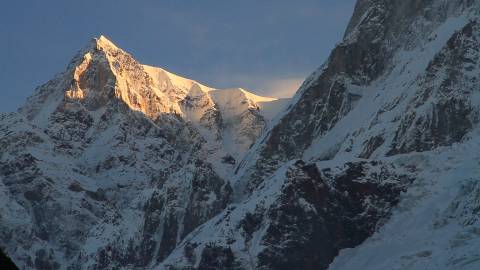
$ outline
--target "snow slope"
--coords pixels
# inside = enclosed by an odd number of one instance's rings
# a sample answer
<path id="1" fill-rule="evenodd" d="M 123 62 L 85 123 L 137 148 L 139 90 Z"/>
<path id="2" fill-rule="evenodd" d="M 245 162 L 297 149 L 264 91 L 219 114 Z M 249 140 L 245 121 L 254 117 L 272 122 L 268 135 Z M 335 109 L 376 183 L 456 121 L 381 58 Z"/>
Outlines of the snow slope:
<path id="1" fill-rule="evenodd" d="M 290 99 L 280 99 L 258 96 L 242 88 L 216 89 L 203 85 L 195 81 L 178 76 L 163 69 L 143 65 L 145 71 L 153 78 L 156 92 L 167 94 L 172 102 L 180 104 L 176 112 L 180 114 L 188 121 L 192 122 L 212 144 L 212 148 L 223 148 L 222 154 L 217 154 L 213 160 L 217 160 L 227 156 L 232 156 L 236 161 L 241 160 L 250 146 L 260 134 L 269 121 L 285 108 Z M 215 142 L 220 140 L 220 145 Z"/>
<path id="2" fill-rule="evenodd" d="M 343 250 L 331 265 L 329 269 L 424 269 L 478 269 L 480 265 L 478 229 L 480 225 L 478 217 L 479 193 L 479 161 L 478 152 L 480 144 L 477 138 L 462 144 L 443 149 L 439 149 L 430 153 L 411 155 L 398 158 L 397 162 L 406 163 L 416 167 L 419 172 L 414 184 L 402 197 L 401 203 L 394 211 L 390 220 L 369 239 L 357 248 Z"/>

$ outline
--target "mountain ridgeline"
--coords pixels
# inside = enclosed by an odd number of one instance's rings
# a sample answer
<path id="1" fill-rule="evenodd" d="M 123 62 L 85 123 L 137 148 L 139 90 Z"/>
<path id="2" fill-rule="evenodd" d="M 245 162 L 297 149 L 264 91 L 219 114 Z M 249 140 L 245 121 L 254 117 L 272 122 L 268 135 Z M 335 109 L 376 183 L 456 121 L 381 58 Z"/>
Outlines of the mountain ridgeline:
<path id="1" fill-rule="evenodd" d="M 0 113 L 0 243 L 20 269 L 167 269 L 171 270 L 242 269 L 332 269 L 479 269 L 480 147 L 480 0 L 358 0 L 343 39 L 333 50 L 327 61 L 306 80 L 292 99 L 261 97 L 241 88 L 217 89 L 155 67 L 143 65 L 103 36 L 93 40 L 73 58 L 65 71 L 37 89 L 17 113 Z"/>

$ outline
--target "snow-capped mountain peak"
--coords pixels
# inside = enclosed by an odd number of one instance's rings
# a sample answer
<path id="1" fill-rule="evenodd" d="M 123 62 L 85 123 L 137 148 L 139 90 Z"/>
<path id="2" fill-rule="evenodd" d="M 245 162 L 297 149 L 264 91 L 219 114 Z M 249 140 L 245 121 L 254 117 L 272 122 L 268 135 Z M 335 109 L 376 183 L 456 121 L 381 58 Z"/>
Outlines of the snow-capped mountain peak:
<path id="1" fill-rule="evenodd" d="M 38 88 L 17 113 L 0 115 L 0 172 L 1 230 L 1 242 L 16 247 L 16 258 L 21 258 L 20 268 L 30 268 L 33 260 L 36 269 L 53 269 L 81 264 L 85 267 L 103 268 L 101 258 L 112 256 L 135 257 L 134 266 L 145 267 L 167 256 L 176 243 L 198 226 L 223 210 L 231 199 L 232 190 L 230 183 L 235 166 L 266 126 L 270 118 L 262 116 L 263 104 L 277 101 L 271 98 L 263 98 L 241 89 L 221 90 L 174 74 L 164 69 L 143 65 L 103 36 L 93 40 L 72 59 L 66 70 Z M 117 249 L 122 255 L 108 253 L 109 249 L 127 240 L 136 250 Z M 285 103 L 269 104 L 279 110 Z M 14 223 L 17 217 L 22 217 L 22 223 Z M 30 181 L 16 181 L 26 176 Z M 66 225 L 58 228 L 54 222 Z M 22 231 L 30 235 L 27 241 Z M 6 240 L 5 235 L 16 235 Z"/>
<path id="2" fill-rule="evenodd" d="M 212 149 L 216 149 L 226 156 L 230 155 L 240 159 L 271 118 L 284 107 L 288 101 L 278 102 L 277 99 L 257 96 L 243 89 L 219 89 L 207 86 L 196 81 L 179 76 L 164 69 L 140 64 L 130 55 L 103 36 L 94 39 L 74 57 L 66 71 L 58 75 L 55 79 L 40 87 L 36 92 L 20 110 L 37 126 L 48 127 L 51 116 L 57 112 L 77 110 L 97 121 L 104 114 L 119 106 L 126 106 L 130 110 L 141 113 L 153 121 L 168 114 L 179 115 L 185 122 L 191 122 L 211 145 Z M 242 124 L 233 131 L 231 121 L 238 121 Z M 227 146 L 230 150 L 224 153 L 222 145 Z"/>
<path id="3" fill-rule="evenodd" d="M 119 48 L 111 41 L 106 37 L 104 35 L 100 35 L 98 38 L 94 38 L 92 42 L 96 43 L 98 49 L 103 48 L 101 49 L 108 50 L 119 50 Z"/>

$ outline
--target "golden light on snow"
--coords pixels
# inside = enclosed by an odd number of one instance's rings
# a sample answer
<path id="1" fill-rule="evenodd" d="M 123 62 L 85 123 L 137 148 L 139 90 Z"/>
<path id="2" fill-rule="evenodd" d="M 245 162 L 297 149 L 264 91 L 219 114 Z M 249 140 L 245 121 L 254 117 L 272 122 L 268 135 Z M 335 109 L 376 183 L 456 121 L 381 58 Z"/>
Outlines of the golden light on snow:
<path id="1" fill-rule="evenodd" d="M 301 85 L 304 79 L 305 78 L 287 78 L 285 79 L 280 79 L 269 81 L 265 85 L 262 89 L 262 93 L 268 96 L 279 98 L 289 98 L 293 96 Z"/>

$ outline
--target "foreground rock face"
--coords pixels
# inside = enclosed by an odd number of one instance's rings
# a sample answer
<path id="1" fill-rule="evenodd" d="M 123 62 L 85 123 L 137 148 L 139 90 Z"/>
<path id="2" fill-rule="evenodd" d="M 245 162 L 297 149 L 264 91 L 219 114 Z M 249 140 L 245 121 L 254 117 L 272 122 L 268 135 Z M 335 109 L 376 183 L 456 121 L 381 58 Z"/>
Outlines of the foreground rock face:
<path id="1" fill-rule="evenodd" d="M 433 165 L 442 160 L 440 164 L 461 163 L 471 159 L 478 160 L 477 150 L 479 99 L 479 56 L 478 1 L 440 1 L 359 1 L 343 42 L 335 48 L 327 62 L 306 80 L 295 97 L 290 109 L 257 142 L 237 169 L 237 180 L 234 187 L 240 202 L 199 228 L 183 241 L 184 249 L 188 249 L 188 261 L 180 245 L 159 268 L 198 268 L 201 262 L 210 261 L 213 268 L 218 267 L 219 261 L 204 259 L 203 250 L 223 250 L 227 269 L 240 266 L 246 269 L 328 269 L 333 260 L 335 269 L 355 269 L 364 264 L 376 269 L 406 269 L 401 259 L 390 264 L 383 264 L 383 259 L 375 258 L 375 243 L 383 246 L 390 259 L 403 256 L 387 249 L 389 241 L 402 245 L 402 232 L 412 235 L 410 240 L 415 241 L 413 223 L 421 219 L 427 227 L 436 222 L 434 218 L 426 219 L 405 201 L 401 209 L 411 209 L 414 220 L 406 216 L 388 231 L 391 236 L 380 234 L 385 238 L 371 240 L 389 221 L 388 217 L 392 208 L 383 208 L 383 204 L 397 205 L 403 196 L 410 196 L 419 201 L 418 209 L 443 209 L 439 216 L 448 211 L 431 196 L 429 189 L 443 189 L 445 183 L 451 183 L 453 191 L 460 189 L 461 184 L 452 184 L 456 180 L 477 176 L 471 166 L 466 170 L 458 169 L 453 165 Z M 371 179 L 364 180 L 369 184 L 364 186 L 355 182 L 359 158 L 396 167 L 402 177 L 415 179 L 412 190 L 406 188 L 408 179 L 387 188 L 374 186 Z M 448 259 L 443 259 L 442 251 L 425 256 L 409 257 L 414 269 L 424 269 L 419 258 L 439 258 L 439 269 L 448 269 L 462 261 L 462 269 L 475 269 L 476 264 L 461 257 L 462 251 L 474 260 L 476 243 L 470 242 Z M 309 164 L 316 164 L 322 177 L 306 177 L 289 171 L 298 158 Z M 352 167 L 346 178 L 332 176 L 334 185 L 325 185 L 322 168 Z M 364 246 L 369 247 L 360 258 L 347 253 L 335 259 L 339 251 L 357 246 L 362 251 Z M 458 229 L 450 218 L 448 227 L 459 234 L 444 241 L 452 241 L 466 230 L 474 230 L 467 235 L 473 239 L 475 223 L 469 228 Z M 372 215 L 365 214 L 361 205 L 363 200 L 380 204 L 371 207 Z M 299 208 L 300 202 L 310 202 L 311 214 L 304 214 Z M 454 204 L 457 198 L 446 194 L 443 200 Z M 421 228 L 425 231 L 416 237 L 427 240 L 428 228 Z M 246 230 L 255 233 L 241 233 L 243 226 L 234 224 L 246 224 Z M 442 243 L 439 249 L 448 250 L 450 245 Z M 397 178 L 390 173 L 385 182 Z M 368 241 L 378 240 L 369 246 Z M 467 211 L 470 218 L 473 211 Z"/>
<path id="2" fill-rule="evenodd" d="M 19 112 L 0 115 L 0 241 L 21 269 L 358 269 L 359 264 L 366 269 L 427 269 L 428 262 L 435 261 L 439 269 L 478 269 L 478 221 L 476 217 L 479 149 L 478 116 L 480 103 L 479 18 L 480 2 L 471 0 L 393 1 L 359 0 L 343 41 L 333 51 L 327 62 L 307 79 L 281 117 L 273 121 L 271 116 L 285 108 L 285 101 L 256 96 L 242 89 L 217 90 L 157 68 L 145 66 L 102 36 L 93 41 L 73 59 L 66 71 L 38 89 Z"/>
<path id="3" fill-rule="evenodd" d="M 461 141 L 477 121 L 478 104 L 472 104 L 478 86 L 478 28 L 475 15 L 469 15 L 477 4 L 476 1 L 440 1 L 359 1 L 342 43 L 335 48 L 326 63 L 306 80 L 296 96 L 296 102 L 285 116 L 267 134 L 252 157 L 242 165 L 246 173 L 241 176 L 247 193 L 286 161 L 306 156 L 322 160 L 329 160 L 342 155 L 369 158 L 373 155 L 378 156 L 429 150 Z"/>
<path id="4" fill-rule="evenodd" d="M 400 124 L 393 141 L 392 149 L 388 154 L 405 153 L 416 151 L 426 151 L 441 146 L 450 145 L 455 142 L 460 142 L 478 121 L 478 109 L 477 104 L 472 104 L 479 86 L 477 80 L 480 55 L 478 50 L 479 38 L 479 26 L 477 21 L 471 21 L 450 38 L 442 49 L 429 64 L 425 74 L 420 83 L 421 88 L 416 94 L 405 116 L 400 120 Z"/>
<path id="5" fill-rule="evenodd" d="M 247 269 L 251 267 L 261 269 L 325 269 L 342 248 L 358 245 L 373 233 L 378 223 L 389 217 L 391 208 L 398 203 L 401 192 L 405 191 L 411 180 L 407 174 L 398 174 L 394 167 L 376 162 L 364 162 L 348 163 L 341 167 L 319 169 L 322 164 L 307 164 L 299 160 L 288 165 L 259 187 L 248 200 L 230 207 L 221 215 L 205 224 L 187 238 L 178 248 L 179 252 L 172 255 L 162 266 L 168 269 L 188 269 L 197 265 L 199 269 Z"/>
<path id="6" fill-rule="evenodd" d="M 270 245 L 258 255 L 260 265 L 267 269 L 310 269 L 327 268 L 340 249 L 358 245 L 374 232 L 377 224 L 380 220 L 388 218 L 390 209 L 398 203 L 400 194 L 405 188 L 408 183 L 406 176 L 392 174 L 385 168 L 381 168 L 381 173 L 372 175 L 371 168 L 380 165 L 376 164 L 356 163 L 347 163 L 340 173 L 332 176 L 329 169 L 324 169 L 324 175 L 320 173 L 315 165 L 305 165 L 298 163 L 294 166 L 300 166 L 300 171 L 294 170 L 287 173 L 286 177 L 292 179 L 283 189 L 277 205 L 267 213 L 271 223 L 262 241 Z M 294 224 L 302 224 L 300 227 Z"/>

